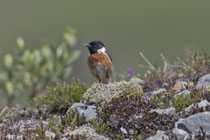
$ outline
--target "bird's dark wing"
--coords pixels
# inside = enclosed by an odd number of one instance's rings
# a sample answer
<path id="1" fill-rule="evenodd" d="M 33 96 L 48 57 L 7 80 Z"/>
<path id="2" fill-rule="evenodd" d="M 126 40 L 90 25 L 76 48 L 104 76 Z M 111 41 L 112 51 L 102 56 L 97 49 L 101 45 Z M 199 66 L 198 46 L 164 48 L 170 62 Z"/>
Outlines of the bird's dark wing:
<path id="1" fill-rule="evenodd" d="M 109 51 L 105 51 L 106 53 L 109 57 L 112 62 L 112 59 L 109 53 L 107 52 Z"/>

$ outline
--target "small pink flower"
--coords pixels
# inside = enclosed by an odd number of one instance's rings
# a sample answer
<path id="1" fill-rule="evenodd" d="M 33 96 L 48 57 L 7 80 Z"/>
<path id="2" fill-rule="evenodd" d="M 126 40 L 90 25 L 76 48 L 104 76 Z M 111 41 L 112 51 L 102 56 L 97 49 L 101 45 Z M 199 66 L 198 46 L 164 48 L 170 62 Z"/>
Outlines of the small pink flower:
<path id="1" fill-rule="evenodd" d="M 127 71 L 127 73 L 132 73 L 133 72 L 133 68 L 128 68 Z"/>

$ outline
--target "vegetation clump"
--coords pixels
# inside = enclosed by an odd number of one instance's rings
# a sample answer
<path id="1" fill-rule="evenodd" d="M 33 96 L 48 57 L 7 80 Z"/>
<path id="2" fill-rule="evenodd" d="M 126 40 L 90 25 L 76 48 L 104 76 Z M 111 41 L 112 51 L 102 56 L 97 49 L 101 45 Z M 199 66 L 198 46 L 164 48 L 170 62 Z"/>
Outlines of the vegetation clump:
<path id="1" fill-rule="evenodd" d="M 139 84 L 131 82 L 121 81 L 120 82 L 116 82 L 107 84 L 102 84 L 94 83 L 86 92 L 83 96 L 88 102 L 92 102 L 99 103 L 103 104 L 111 102 L 113 98 L 117 98 L 121 96 L 123 94 L 125 94 L 129 96 L 135 95 L 139 95 L 143 94 L 142 91 L 141 87 Z"/>
<path id="2" fill-rule="evenodd" d="M 180 60 L 174 64 L 170 64 L 165 57 L 161 54 L 164 64 L 164 68 L 156 67 L 150 64 L 148 73 L 140 77 L 142 82 L 130 82 L 128 78 L 127 81 L 122 81 L 105 84 L 95 83 L 90 86 L 78 80 L 72 80 L 70 85 L 63 84 L 63 85 L 58 84 L 54 87 L 49 88 L 49 92 L 45 96 L 41 96 L 36 99 L 37 108 L 31 111 L 22 109 L 9 110 L 0 114 L 0 138 L 6 138 L 11 135 L 16 134 L 27 139 L 27 138 L 42 139 L 60 139 L 64 138 L 73 139 L 89 139 L 93 138 L 98 139 L 123 139 L 127 138 L 140 140 L 145 139 L 155 134 L 159 130 L 163 131 L 170 139 L 175 139 L 173 131 L 176 122 L 181 118 L 185 118 L 193 114 L 206 111 L 210 111 L 210 90 L 205 88 L 199 90 L 195 88 L 198 78 L 209 72 L 210 68 L 209 64 L 210 57 L 204 54 L 200 55 L 193 53 L 185 60 L 178 59 Z M 90 105 L 97 106 L 96 108 L 97 119 L 87 123 L 81 112 L 77 110 L 73 111 L 71 107 L 73 103 L 79 103 L 84 102 L 84 108 Z M 182 91 L 184 89 L 176 90 L 173 87 L 177 80 L 187 82 L 191 82 L 193 83 L 191 87 L 185 86 L 186 93 Z M 195 138 L 203 138 L 208 137 L 201 126 L 201 133 Z M 158 91 L 158 89 L 163 89 L 164 93 L 154 93 L 153 90 Z M 166 113 L 166 109 L 173 109 L 172 113 Z M 202 101 L 202 105 L 198 104 Z M 80 111 L 84 111 L 82 107 Z"/>
<path id="3" fill-rule="evenodd" d="M 135 135 L 131 133 L 133 132 L 131 131 L 136 132 L 136 136 L 141 135 L 142 138 L 145 139 L 157 130 L 167 130 L 174 125 L 175 120 L 174 120 L 172 115 L 164 115 L 166 114 L 161 115 L 153 114 L 149 113 L 150 110 L 157 107 L 153 104 L 153 103 L 146 99 L 142 96 L 138 95 L 139 96 L 129 97 L 128 97 L 124 95 L 119 98 L 115 99 L 102 110 L 103 113 L 101 114 L 102 119 L 108 121 L 110 124 L 110 129 L 112 132 L 112 138 L 113 136 L 114 138 L 115 134 L 120 134 L 126 138 L 129 138 L 130 135 Z M 120 128 L 124 128 L 127 132 L 128 133 L 122 133 Z"/>
<path id="4" fill-rule="evenodd" d="M 60 82 L 69 79 L 72 72 L 72 67 L 73 69 L 72 63 L 80 56 L 80 51 L 75 49 L 76 41 L 76 31 L 72 28 L 68 27 L 64 33 L 64 37 L 61 43 L 57 45 L 53 45 L 44 40 L 40 48 L 34 50 L 30 50 L 30 49 L 26 47 L 24 40 L 20 36 L 17 40 L 17 44 L 18 46 L 17 51 L 14 55 L 10 54 L 5 55 L 3 68 L 0 71 L 0 90 L 1 96 L 5 99 L 0 101 L 6 105 L 13 105 L 19 103 L 26 103 L 26 99 L 28 98 L 32 99 L 38 95 L 42 95 L 47 93 L 46 86 L 54 85 L 56 82 Z"/>
<path id="5" fill-rule="evenodd" d="M 42 97 L 38 97 L 36 100 L 38 108 L 39 107 L 41 107 L 45 105 L 48 111 L 49 112 L 54 113 L 58 113 L 65 114 L 68 109 L 73 103 L 82 101 L 83 97 L 83 95 L 88 88 L 89 86 L 82 82 L 81 82 L 78 80 L 73 79 L 70 85 L 62 84 L 64 85 L 56 84 L 56 87 L 49 88 L 49 91 L 47 95 Z"/>
<path id="6" fill-rule="evenodd" d="M 109 138 L 104 137 L 106 136 L 100 135 L 97 133 L 96 132 L 94 128 L 84 125 L 82 126 L 81 126 L 77 128 L 73 131 L 71 131 L 68 133 L 71 137 L 71 139 L 80 140 L 87 140 L 85 139 L 90 140 L 98 140 L 96 139 L 100 140 L 98 139 L 103 140 L 109 140 Z"/>
<path id="7" fill-rule="evenodd" d="M 165 88 L 169 90 L 174 86 L 177 80 L 179 81 L 183 81 L 197 83 L 198 79 L 202 76 L 209 73 L 210 69 L 210 56 L 206 53 L 200 53 L 191 51 L 187 51 L 187 53 L 186 51 L 183 58 L 181 58 L 177 57 L 177 61 L 173 62 L 175 63 L 170 63 L 168 59 L 162 54 L 161 55 L 161 59 L 163 63 L 163 64 L 162 68 L 161 66 L 151 64 L 147 58 L 141 53 L 140 54 L 145 61 L 147 62 L 148 66 L 144 66 L 140 65 L 142 67 L 146 67 L 148 71 L 144 74 L 139 76 L 139 78 L 143 79 L 144 83 L 141 84 L 144 92 L 148 92 L 157 89 L 161 88 L 159 87 Z"/>

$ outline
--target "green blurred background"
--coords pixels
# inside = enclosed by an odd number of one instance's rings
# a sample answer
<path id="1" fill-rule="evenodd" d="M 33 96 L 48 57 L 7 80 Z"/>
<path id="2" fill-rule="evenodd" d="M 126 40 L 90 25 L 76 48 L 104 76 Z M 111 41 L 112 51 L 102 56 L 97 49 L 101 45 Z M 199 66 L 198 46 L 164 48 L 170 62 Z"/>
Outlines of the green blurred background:
<path id="1" fill-rule="evenodd" d="M 56 0 L 37 0 L 33 1 L 25 0 L 10 1 L 2 0 L 0 3 L 0 62 L 3 63 L 3 58 L 6 53 L 14 53 L 16 47 L 16 37 L 21 36 L 25 39 L 26 47 L 35 48 L 40 46 L 42 39 L 47 39 L 52 43 L 57 44 L 61 41 L 64 28 L 69 25 L 77 29 L 77 36 L 78 40 L 77 47 L 81 50 L 82 54 L 78 61 L 76 61 L 73 76 L 84 81 L 93 81 L 88 69 L 86 61 L 88 54 L 88 50 L 82 45 L 93 40 L 102 40 L 106 45 L 114 61 L 114 65 L 116 73 L 120 73 L 129 67 L 133 67 L 135 72 L 140 72 L 142 69 L 138 67 L 138 64 L 145 64 L 139 55 L 140 50 L 151 62 L 156 63 L 160 62 L 160 53 L 162 53 L 171 61 L 182 54 L 183 48 L 187 49 L 192 48 L 202 51 L 209 52 L 210 36 L 210 1 L 186 0 L 187 1 L 151 0 L 135 0 L 131 1 L 123 0 L 106 1 L 92 0 L 85 1 L 77 0 L 60 1 Z"/>

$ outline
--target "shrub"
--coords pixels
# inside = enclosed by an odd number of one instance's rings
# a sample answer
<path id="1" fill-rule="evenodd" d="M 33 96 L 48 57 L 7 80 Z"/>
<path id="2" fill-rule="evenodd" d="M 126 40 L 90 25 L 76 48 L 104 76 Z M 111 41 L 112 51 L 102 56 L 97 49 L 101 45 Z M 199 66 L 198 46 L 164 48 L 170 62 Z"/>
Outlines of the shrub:
<path id="1" fill-rule="evenodd" d="M 19 37 L 17 40 L 17 44 L 18 46 L 16 55 L 9 54 L 5 55 L 3 69 L 0 70 L 0 93 L 4 95 L 4 97 L 7 102 L 7 104 L 12 105 L 17 100 L 19 100 L 19 103 L 26 100 L 27 97 L 32 98 L 38 95 L 38 94 L 42 94 L 46 93 L 46 86 L 54 84 L 57 80 L 57 82 L 69 79 L 72 72 L 72 63 L 80 56 L 80 51 L 75 50 L 75 45 L 76 41 L 75 30 L 69 27 L 68 27 L 64 33 L 64 38 L 62 42 L 57 46 L 51 45 L 47 41 L 43 42 L 40 48 L 33 50 L 31 50 L 25 46 L 23 38 Z"/>
<path id="2" fill-rule="evenodd" d="M 62 87 L 60 84 L 56 84 L 56 87 L 49 88 L 49 91 L 47 95 L 43 97 L 39 97 L 35 100 L 37 101 L 37 106 L 42 107 L 40 106 L 46 105 L 48 111 L 54 113 L 60 113 L 65 114 L 69 107 L 70 106 L 75 102 L 79 102 L 83 99 L 82 97 L 88 87 L 89 86 L 84 83 L 79 81 L 80 80 L 75 80 L 73 79 L 70 85 L 65 85 L 65 83 Z"/>
<path id="3" fill-rule="evenodd" d="M 182 58 L 177 57 L 177 59 L 174 63 L 170 63 L 168 59 L 162 54 L 160 55 L 163 63 L 163 67 L 156 65 L 151 64 L 151 63 L 140 51 L 140 56 L 147 62 L 148 66 L 139 65 L 141 66 L 139 67 L 143 67 L 147 69 L 146 73 L 140 76 L 140 78 L 144 80 L 145 82 L 143 85 L 143 91 L 146 92 L 157 89 L 161 87 L 165 87 L 163 88 L 169 89 L 174 85 L 177 79 L 185 81 L 191 81 L 195 83 L 197 82 L 198 78 L 199 78 L 204 75 L 209 73 L 210 69 L 210 56 L 206 53 L 197 53 L 199 52 L 186 51 L 184 57 Z"/>

